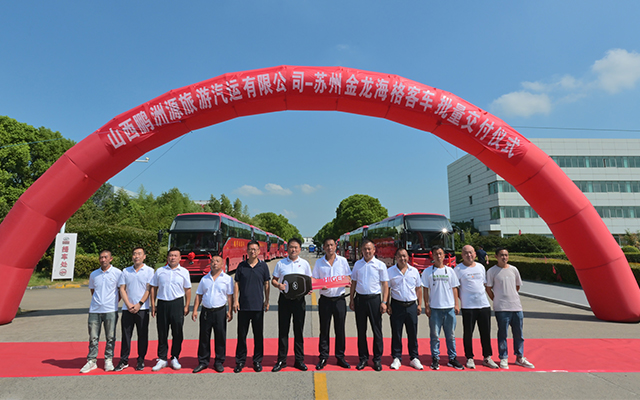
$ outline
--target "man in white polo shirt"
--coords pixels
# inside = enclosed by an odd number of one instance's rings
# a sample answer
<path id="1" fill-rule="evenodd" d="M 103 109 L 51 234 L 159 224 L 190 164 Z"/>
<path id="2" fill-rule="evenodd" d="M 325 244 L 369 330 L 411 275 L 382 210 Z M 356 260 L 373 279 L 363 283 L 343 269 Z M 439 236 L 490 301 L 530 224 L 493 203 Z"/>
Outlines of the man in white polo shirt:
<path id="1" fill-rule="evenodd" d="M 167 265 L 158 269 L 154 275 L 150 284 L 151 288 L 151 313 L 154 318 L 157 314 L 158 348 L 157 352 L 158 360 L 152 371 L 158 371 L 168 366 L 168 337 L 170 328 L 172 333 L 171 360 L 171 367 L 175 370 L 182 369 L 178 360 L 182 347 L 184 318 L 189 312 L 191 293 L 191 283 L 188 270 L 179 265 L 181 253 L 179 248 L 172 248 L 168 251 L 167 260 Z"/>
<path id="2" fill-rule="evenodd" d="M 352 271 L 350 295 L 350 309 L 355 312 L 357 328 L 359 362 L 355 368 L 360 371 L 368 364 L 369 352 L 367 341 L 367 319 L 371 323 L 373 334 L 373 370 L 382 371 L 381 358 L 384 350 L 382 330 L 382 314 L 387 313 L 388 285 L 389 278 L 386 265 L 375 257 L 375 245 L 370 239 L 363 239 L 361 246 L 363 258 L 356 262 Z"/>
<path id="3" fill-rule="evenodd" d="M 293 317 L 294 343 L 294 348 L 295 360 L 294 367 L 302 371 L 306 371 L 308 369 L 304 361 L 304 339 L 303 332 L 306 310 L 306 302 L 304 296 L 294 299 L 285 298 L 284 291 L 286 287 L 283 281 L 284 276 L 290 274 L 302 274 L 311 277 L 312 273 L 309 263 L 305 260 L 299 257 L 301 250 L 301 241 L 296 238 L 291 238 L 288 243 L 288 257 L 278 262 L 273 272 L 272 285 L 281 291 L 278 300 L 278 355 L 277 362 L 271 371 L 276 372 L 287 366 L 286 359 L 288 351 L 288 335 L 291 323 Z"/>
<path id="4" fill-rule="evenodd" d="M 119 301 L 118 284 L 122 272 L 111 265 L 112 255 L 109 250 L 102 250 L 99 255 L 99 260 L 100 268 L 94 271 L 90 274 L 89 287 L 92 297 L 89 311 L 88 324 L 90 340 L 89 347 L 89 353 L 87 357 L 87 362 L 80 371 L 80 373 L 86 373 L 97 368 L 97 359 L 100 333 L 102 325 L 104 325 L 106 341 L 104 370 L 108 372 L 114 370 L 113 359 L 116 336 L 116 328 L 118 316 L 118 305 Z"/>
<path id="5" fill-rule="evenodd" d="M 417 335 L 418 316 L 421 312 L 422 306 L 422 283 L 419 271 L 408 263 L 409 257 L 407 250 L 398 247 L 395 254 L 396 264 L 388 269 L 390 306 L 387 311 L 390 316 L 392 333 L 392 352 L 393 361 L 390 367 L 397 370 L 401 366 L 402 350 L 402 329 L 406 327 L 408 341 L 407 345 L 410 358 L 410 366 L 421 371 L 423 367 L 419 359 Z"/>
<path id="6" fill-rule="evenodd" d="M 233 304 L 234 282 L 232 278 L 222 271 L 223 261 L 220 256 L 216 255 L 211 258 L 210 272 L 201 279 L 196 292 L 196 297 L 192 314 L 192 321 L 196 321 L 198 317 L 198 308 L 202 303 L 202 310 L 200 314 L 198 357 L 199 364 L 192 372 L 197 373 L 207 368 L 210 362 L 211 354 L 211 331 L 214 330 L 215 352 L 214 370 L 219 373 L 224 371 L 223 364 L 226 358 L 226 344 L 227 322 L 232 321 L 232 310 Z"/>
<path id="7" fill-rule="evenodd" d="M 459 291 L 463 324 L 463 341 L 467 368 L 474 369 L 475 367 L 473 348 L 473 333 L 477 322 L 480 335 L 483 358 L 483 365 L 497 370 L 498 366 L 492 359 L 492 351 L 490 338 L 491 326 L 491 307 L 485 290 L 486 276 L 486 270 L 483 264 L 475 262 L 476 253 L 472 245 L 464 245 L 461 252 L 463 262 L 456 266 L 455 271 L 460 282 Z"/>
<path id="8" fill-rule="evenodd" d="M 143 263 L 147 255 L 142 247 L 136 247 L 132 253 L 133 265 L 124 269 L 119 281 L 120 295 L 123 301 L 121 326 L 122 331 L 120 360 L 114 371 L 121 371 L 129 366 L 128 362 L 134 325 L 137 331 L 138 341 L 137 345 L 138 355 L 135 370 L 140 371 L 144 370 L 144 361 L 148 347 L 148 341 L 150 282 L 154 274 L 154 269 Z"/>
<path id="9" fill-rule="evenodd" d="M 316 370 L 322 370 L 327 362 L 329 355 L 330 325 L 333 317 L 335 336 L 335 355 L 338 365 L 344 368 L 351 368 L 344 358 L 346 341 L 345 326 L 346 312 L 347 310 L 345 298 L 345 287 L 329 288 L 320 288 L 320 297 L 318 301 L 318 310 L 320 326 L 319 345 L 319 361 L 316 366 Z M 312 273 L 312 277 L 318 279 L 338 276 L 351 275 L 351 269 L 346 259 L 336 254 L 336 244 L 334 238 L 325 238 L 323 245 L 323 249 L 326 255 L 316 261 Z"/>

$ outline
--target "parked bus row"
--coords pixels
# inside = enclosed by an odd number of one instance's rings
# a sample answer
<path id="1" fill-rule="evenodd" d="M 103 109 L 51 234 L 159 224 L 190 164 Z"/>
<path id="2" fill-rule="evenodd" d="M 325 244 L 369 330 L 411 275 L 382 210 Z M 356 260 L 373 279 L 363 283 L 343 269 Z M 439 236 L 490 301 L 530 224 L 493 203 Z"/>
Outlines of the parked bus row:
<path id="1" fill-rule="evenodd" d="M 189 213 L 177 215 L 173 221 L 169 230 L 169 248 L 176 247 L 180 249 L 182 258 L 180 264 L 188 270 L 191 276 L 202 276 L 208 273 L 210 261 L 213 255 L 220 255 L 225 263 L 225 272 L 234 271 L 242 260 L 246 259 L 246 251 L 247 243 L 252 240 L 258 241 L 260 245 L 260 259 L 267 261 L 277 258 L 286 257 L 286 241 L 281 237 L 222 213 Z"/>
<path id="2" fill-rule="evenodd" d="M 372 240 L 376 247 L 376 257 L 382 261 L 389 267 L 394 265 L 394 256 L 397 249 L 402 248 L 406 249 L 410 258 L 409 263 L 421 271 L 432 264 L 432 256 L 431 249 L 435 244 L 443 247 L 445 251 L 445 265 L 455 267 L 456 263 L 453 229 L 448 219 L 442 214 L 412 213 L 410 214 L 398 214 L 372 224 L 360 227 L 353 231 L 341 235 L 338 243 L 339 253 L 352 263 L 361 257 L 361 243 L 364 238 Z"/>

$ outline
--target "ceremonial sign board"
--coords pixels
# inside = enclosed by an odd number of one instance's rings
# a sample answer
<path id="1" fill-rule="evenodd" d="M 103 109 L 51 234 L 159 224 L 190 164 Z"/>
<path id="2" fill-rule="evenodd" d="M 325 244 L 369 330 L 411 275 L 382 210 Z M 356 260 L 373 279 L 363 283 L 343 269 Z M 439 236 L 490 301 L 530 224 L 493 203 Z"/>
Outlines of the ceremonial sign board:
<path id="1" fill-rule="evenodd" d="M 55 279 L 69 279 L 73 280 L 77 238 L 77 233 L 58 233 L 56 236 L 54 258 L 53 258 L 52 281 Z"/>

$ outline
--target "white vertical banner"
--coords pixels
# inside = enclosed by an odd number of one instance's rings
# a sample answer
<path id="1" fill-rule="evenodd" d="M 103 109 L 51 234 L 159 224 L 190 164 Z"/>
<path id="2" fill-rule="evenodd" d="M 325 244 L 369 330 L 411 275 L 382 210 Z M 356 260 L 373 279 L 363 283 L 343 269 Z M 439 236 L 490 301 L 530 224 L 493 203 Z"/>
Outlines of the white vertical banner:
<path id="1" fill-rule="evenodd" d="M 77 233 L 58 233 L 56 236 L 54 258 L 53 258 L 52 281 L 55 279 L 69 279 L 73 280 L 76 249 L 77 237 Z"/>

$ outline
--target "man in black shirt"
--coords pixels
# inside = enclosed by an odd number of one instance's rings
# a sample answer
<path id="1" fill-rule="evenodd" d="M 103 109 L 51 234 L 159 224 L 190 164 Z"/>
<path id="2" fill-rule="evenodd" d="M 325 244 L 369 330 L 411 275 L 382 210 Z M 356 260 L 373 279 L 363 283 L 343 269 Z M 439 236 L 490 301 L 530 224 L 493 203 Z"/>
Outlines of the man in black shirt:
<path id="1" fill-rule="evenodd" d="M 264 323 L 264 314 L 269 308 L 269 295 L 270 289 L 269 285 L 270 275 L 267 263 L 258 259 L 260 248 L 258 241 L 250 241 L 247 246 L 247 260 L 240 263 L 235 274 L 235 285 L 233 311 L 238 314 L 237 321 L 237 340 L 235 373 L 241 372 L 245 365 L 247 356 L 247 350 L 246 339 L 250 322 L 252 326 L 254 339 L 253 367 L 256 372 L 262 371 L 262 364 L 264 349 L 263 333 Z"/>

